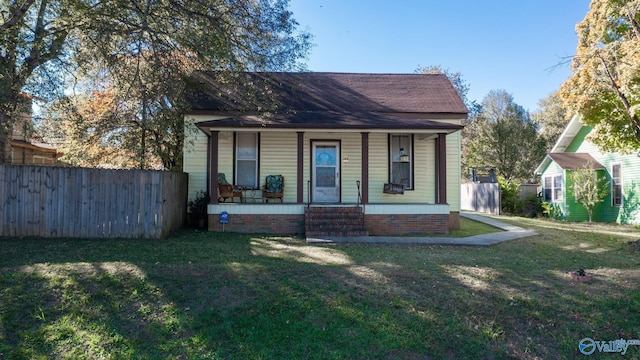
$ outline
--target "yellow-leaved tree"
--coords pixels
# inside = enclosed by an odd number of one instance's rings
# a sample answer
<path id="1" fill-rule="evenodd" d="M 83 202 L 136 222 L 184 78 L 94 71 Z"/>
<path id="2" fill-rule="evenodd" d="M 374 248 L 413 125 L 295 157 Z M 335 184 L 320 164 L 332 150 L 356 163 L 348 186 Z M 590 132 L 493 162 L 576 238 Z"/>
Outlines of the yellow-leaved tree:
<path id="1" fill-rule="evenodd" d="M 568 116 L 580 114 L 584 123 L 595 128 L 590 139 L 604 151 L 618 151 L 627 153 L 640 150 L 640 0 L 592 0 L 589 11 L 583 21 L 577 24 L 576 31 L 579 39 L 575 56 L 572 61 L 572 75 L 562 86 L 559 93 L 566 107 Z"/>

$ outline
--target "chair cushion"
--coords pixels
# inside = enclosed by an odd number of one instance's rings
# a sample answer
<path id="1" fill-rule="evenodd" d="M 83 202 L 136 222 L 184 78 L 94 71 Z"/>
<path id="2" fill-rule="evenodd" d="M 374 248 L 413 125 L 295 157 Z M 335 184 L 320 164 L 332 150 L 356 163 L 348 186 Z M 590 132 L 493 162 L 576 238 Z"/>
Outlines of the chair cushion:
<path id="1" fill-rule="evenodd" d="M 217 180 L 218 180 L 218 184 L 224 185 L 228 185 L 229 184 L 224 173 L 218 173 Z"/>
<path id="2" fill-rule="evenodd" d="M 266 179 L 266 192 L 278 193 L 282 192 L 282 176 L 280 175 L 268 175 Z"/>

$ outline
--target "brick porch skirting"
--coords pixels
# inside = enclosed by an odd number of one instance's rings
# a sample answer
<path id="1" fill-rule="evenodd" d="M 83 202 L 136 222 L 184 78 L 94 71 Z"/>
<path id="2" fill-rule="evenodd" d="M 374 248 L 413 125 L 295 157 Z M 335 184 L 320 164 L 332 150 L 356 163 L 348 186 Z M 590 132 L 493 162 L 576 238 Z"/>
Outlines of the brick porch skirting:
<path id="1" fill-rule="evenodd" d="M 449 214 L 365 214 L 365 227 L 371 236 L 418 235 L 422 234 L 445 235 L 449 233 Z M 228 232 L 245 233 L 261 233 L 279 235 L 300 235 L 305 233 L 305 218 L 303 214 L 297 215 L 271 214 L 229 214 L 229 223 L 225 225 L 224 230 Z M 210 213 L 208 227 L 209 231 L 221 232 L 223 228 L 219 221 L 219 215 Z"/>
<path id="2" fill-rule="evenodd" d="M 444 235 L 449 234 L 449 214 L 377 214 L 375 215 L 365 215 L 365 227 L 371 236 L 379 236 L 386 235 L 390 236 L 399 235 L 418 235 L 423 234 Z"/>
<path id="3" fill-rule="evenodd" d="M 229 223 L 225 225 L 224 230 L 228 232 L 245 233 L 261 233 L 279 235 L 295 235 L 304 234 L 305 230 L 304 218 L 304 214 L 294 215 L 272 214 L 229 214 Z M 209 231 L 221 232 L 223 229 L 222 225 L 219 221 L 219 215 L 210 213 L 208 227 Z"/>

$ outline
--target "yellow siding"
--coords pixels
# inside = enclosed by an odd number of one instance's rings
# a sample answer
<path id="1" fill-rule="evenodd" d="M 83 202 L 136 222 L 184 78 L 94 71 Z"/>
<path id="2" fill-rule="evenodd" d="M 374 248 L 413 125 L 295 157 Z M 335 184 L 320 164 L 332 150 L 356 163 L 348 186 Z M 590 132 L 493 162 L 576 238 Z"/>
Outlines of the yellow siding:
<path id="1" fill-rule="evenodd" d="M 388 182 L 388 164 L 389 160 L 388 151 L 388 138 L 387 134 L 381 133 L 369 133 L 369 186 L 368 190 L 369 198 L 369 202 L 375 203 L 386 202 L 393 199 L 393 195 L 384 194 L 382 192 L 384 184 Z M 395 197 L 399 197 L 400 201 L 405 196 L 399 195 L 395 195 Z"/>
<path id="2" fill-rule="evenodd" d="M 194 125 L 197 122 L 222 118 L 208 115 L 190 115 L 185 117 L 185 144 L 183 150 L 183 171 L 189 174 L 188 191 L 188 195 L 189 199 L 193 199 L 198 191 L 207 191 L 206 177 L 207 179 L 207 141 L 208 137 Z"/>
<path id="3" fill-rule="evenodd" d="M 206 162 L 207 158 L 207 136 L 196 128 L 197 132 L 189 131 L 190 139 L 186 139 L 185 143 L 190 142 L 193 138 L 193 143 L 185 145 L 185 148 L 183 152 L 183 171 L 189 174 L 188 179 L 188 195 L 189 199 L 193 199 L 198 191 L 206 191 L 206 174 L 207 166 Z"/>
<path id="4" fill-rule="evenodd" d="M 218 156 L 218 169 L 220 173 L 224 173 L 227 180 L 231 183 L 233 182 L 234 167 L 233 164 L 233 155 L 234 151 L 233 147 L 234 143 L 234 137 L 233 132 L 229 131 L 222 131 L 219 133 Z"/>
<path id="5" fill-rule="evenodd" d="M 455 212 L 460 210 L 461 206 L 460 202 L 461 180 L 461 158 L 460 156 L 461 152 L 460 131 L 447 135 L 446 139 L 447 165 L 447 201 L 450 206 L 450 211 Z"/>
<path id="6" fill-rule="evenodd" d="M 297 202 L 297 133 L 266 132 L 260 135 L 260 188 L 264 185 L 266 175 L 283 175 L 285 179 L 285 190 L 283 202 L 292 203 Z M 255 196 L 259 198 L 261 194 Z"/>
<path id="7" fill-rule="evenodd" d="M 361 134 L 358 133 L 354 134 L 341 134 L 341 180 L 342 202 L 351 203 L 356 203 L 358 200 L 358 193 L 356 181 L 361 181 L 361 173 L 362 169 L 361 160 Z M 348 162 L 344 162 L 345 155 L 349 158 Z"/>
<path id="8" fill-rule="evenodd" d="M 435 146 L 436 148 L 435 139 L 432 138 L 420 140 L 420 135 L 416 135 L 414 138 L 415 166 L 415 174 L 416 190 L 414 191 L 420 198 L 417 202 L 426 203 L 436 203 L 436 185 L 435 170 L 436 166 Z"/>
<path id="9" fill-rule="evenodd" d="M 415 190 L 406 190 L 404 195 L 383 194 L 383 185 L 388 182 L 389 157 L 388 150 L 388 135 L 383 133 L 371 133 L 369 139 L 370 146 L 369 155 L 369 175 L 370 179 L 369 196 L 370 203 L 435 203 L 435 140 L 429 137 L 422 139 L 419 134 L 414 137 L 414 186 Z"/>

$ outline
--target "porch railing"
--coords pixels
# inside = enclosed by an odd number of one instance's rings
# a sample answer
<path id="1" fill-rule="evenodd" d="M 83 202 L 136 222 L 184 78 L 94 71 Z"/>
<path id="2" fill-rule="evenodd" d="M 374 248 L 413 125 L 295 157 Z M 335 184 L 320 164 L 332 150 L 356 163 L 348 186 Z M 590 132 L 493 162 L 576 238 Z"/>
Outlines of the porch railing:
<path id="1" fill-rule="evenodd" d="M 365 205 L 363 201 L 362 202 L 361 186 L 360 188 L 361 183 L 360 180 L 356 180 L 356 184 L 358 193 L 357 200 L 357 206 L 362 207 L 362 215 L 363 213 L 362 219 L 362 223 L 364 229 L 364 223 Z"/>

